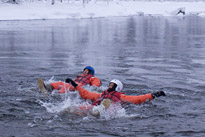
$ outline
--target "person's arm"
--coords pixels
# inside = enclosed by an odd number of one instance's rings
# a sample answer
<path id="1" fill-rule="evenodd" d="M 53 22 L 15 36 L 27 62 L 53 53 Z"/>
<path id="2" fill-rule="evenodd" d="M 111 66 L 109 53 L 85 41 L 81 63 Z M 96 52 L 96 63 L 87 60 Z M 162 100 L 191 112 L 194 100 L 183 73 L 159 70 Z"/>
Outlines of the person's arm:
<path id="1" fill-rule="evenodd" d="M 121 94 L 121 96 L 120 96 L 122 101 L 127 102 L 134 103 L 135 104 L 139 104 L 149 101 L 153 99 L 151 92 L 150 94 L 141 95 L 137 96 L 132 96 Z"/>
<path id="2" fill-rule="evenodd" d="M 66 81 L 66 83 L 71 83 L 71 85 L 75 87 L 75 89 L 79 91 L 80 96 L 84 99 L 88 99 L 94 101 L 101 96 L 101 93 L 91 92 L 90 92 L 85 89 L 80 85 L 79 86 L 76 82 L 69 78 L 67 78 Z"/>
<path id="3" fill-rule="evenodd" d="M 80 96 L 84 99 L 93 100 L 94 101 L 101 96 L 101 93 L 91 92 L 88 91 L 81 86 L 77 86 L 76 89 L 77 90 L 79 91 Z"/>
<path id="4" fill-rule="evenodd" d="M 139 104 L 147 102 L 157 97 L 164 96 L 166 96 L 164 92 L 163 91 L 160 91 L 152 93 L 136 96 L 132 96 L 121 94 L 121 96 L 120 96 L 122 101 L 127 102 L 133 103 L 135 104 Z"/>
<path id="5" fill-rule="evenodd" d="M 97 87 L 101 86 L 101 82 L 99 78 L 95 77 L 91 77 L 90 80 L 90 85 L 93 86 Z"/>

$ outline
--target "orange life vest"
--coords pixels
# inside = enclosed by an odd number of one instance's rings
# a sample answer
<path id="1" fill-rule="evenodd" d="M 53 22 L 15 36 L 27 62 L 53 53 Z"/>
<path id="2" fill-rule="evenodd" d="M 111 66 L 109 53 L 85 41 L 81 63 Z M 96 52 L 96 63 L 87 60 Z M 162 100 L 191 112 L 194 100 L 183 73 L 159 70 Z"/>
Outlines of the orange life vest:
<path id="1" fill-rule="evenodd" d="M 83 86 L 89 84 L 90 84 L 90 78 L 94 76 L 91 74 L 79 74 L 75 79 L 74 81 L 81 84 Z"/>
<path id="2" fill-rule="evenodd" d="M 113 101 L 113 102 L 117 102 L 121 101 L 121 97 L 120 99 L 121 94 L 124 94 L 122 93 L 117 91 L 113 91 L 109 92 L 107 90 L 102 93 L 100 98 L 98 98 L 95 102 L 94 101 L 92 105 L 100 105 L 100 104 L 103 100 L 104 99 L 109 99 Z"/>

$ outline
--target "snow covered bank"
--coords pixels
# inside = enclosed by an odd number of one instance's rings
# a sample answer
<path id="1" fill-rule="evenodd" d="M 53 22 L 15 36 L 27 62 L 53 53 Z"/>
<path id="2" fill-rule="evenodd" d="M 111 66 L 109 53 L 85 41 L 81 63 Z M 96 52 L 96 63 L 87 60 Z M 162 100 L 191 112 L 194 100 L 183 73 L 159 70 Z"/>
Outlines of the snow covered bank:
<path id="1" fill-rule="evenodd" d="M 83 6 L 82 2 L 58 3 L 53 4 L 52 6 L 50 2 L 45 3 L 43 2 L 25 2 L 18 4 L 0 3 L 0 20 L 15 20 L 48 19 L 56 19 L 79 18 L 90 18 L 101 17 L 120 16 L 147 15 L 151 15 L 155 16 L 159 15 L 168 16 L 187 16 L 191 15 L 204 16 L 205 18 L 205 2 L 166 2 L 154 1 L 150 2 L 134 1 L 113 1 L 108 3 L 105 1 L 91 1 Z M 177 15 L 181 8 L 182 12 Z M 182 13 L 185 12 L 185 15 Z"/>

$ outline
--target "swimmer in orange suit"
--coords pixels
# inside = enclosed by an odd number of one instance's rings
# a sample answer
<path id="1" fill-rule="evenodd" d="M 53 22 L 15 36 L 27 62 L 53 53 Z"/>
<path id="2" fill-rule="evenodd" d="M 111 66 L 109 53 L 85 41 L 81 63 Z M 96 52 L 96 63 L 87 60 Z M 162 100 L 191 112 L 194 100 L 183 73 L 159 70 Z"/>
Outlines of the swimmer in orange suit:
<path id="1" fill-rule="evenodd" d="M 101 93 L 92 92 L 88 91 L 71 79 L 69 78 L 67 78 L 66 81 L 66 83 L 71 83 L 75 88 L 75 89 L 79 91 L 80 96 L 84 99 L 88 100 L 92 100 L 92 105 L 87 108 L 91 109 L 94 105 L 95 106 L 99 105 L 104 102 L 103 100 L 107 99 L 111 101 L 111 103 L 120 102 L 127 102 L 136 104 L 140 104 L 151 100 L 157 97 L 164 96 L 165 96 L 165 93 L 163 91 L 153 92 L 155 93 L 150 93 L 142 95 L 138 95 L 134 96 L 130 95 L 126 95 L 122 92 L 121 92 L 123 88 L 123 85 L 119 80 L 115 79 L 111 80 L 109 85 L 108 89 Z M 108 106 L 105 106 L 105 108 L 108 108 Z M 105 104 L 107 105 L 106 102 Z"/>
<path id="2" fill-rule="evenodd" d="M 95 77 L 94 76 L 95 72 L 94 68 L 90 66 L 86 66 L 83 70 L 83 73 L 78 75 L 77 76 L 74 80 L 78 85 L 83 86 L 88 85 L 98 87 L 101 85 L 101 82 L 99 78 Z M 70 91 L 74 91 L 75 89 L 75 87 L 74 87 L 68 83 L 62 82 L 64 81 L 59 81 L 48 84 L 45 84 L 43 80 L 42 79 L 38 79 L 38 86 L 41 92 L 48 92 L 48 91 L 50 92 L 54 90 L 58 90 L 59 93 L 64 93 Z"/>

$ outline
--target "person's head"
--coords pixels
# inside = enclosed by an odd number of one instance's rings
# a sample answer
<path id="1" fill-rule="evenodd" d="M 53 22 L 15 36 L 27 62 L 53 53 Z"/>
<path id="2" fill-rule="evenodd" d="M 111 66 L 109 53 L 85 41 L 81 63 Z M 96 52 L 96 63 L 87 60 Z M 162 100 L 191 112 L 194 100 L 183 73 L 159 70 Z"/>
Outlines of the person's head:
<path id="1" fill-rule="evenodd" d="M 113 79 L 112 81 L 111 79 L 108 89 L 109 92 L 114 91 L 116 91 L 121 92 L 123 88 L 123 84 L 118 80 L 117 79 Z"/>
<path id="2" fill-rule="evenodd" d="M 90 74 L 94 75 L 95 73 L 95 72 L 94 68 L 90 66 L 86 66 L 83 70 L 83 73 L 86 74 Z"/>

